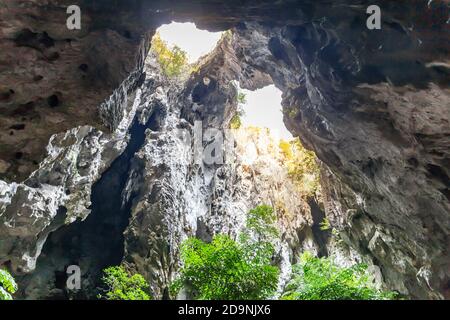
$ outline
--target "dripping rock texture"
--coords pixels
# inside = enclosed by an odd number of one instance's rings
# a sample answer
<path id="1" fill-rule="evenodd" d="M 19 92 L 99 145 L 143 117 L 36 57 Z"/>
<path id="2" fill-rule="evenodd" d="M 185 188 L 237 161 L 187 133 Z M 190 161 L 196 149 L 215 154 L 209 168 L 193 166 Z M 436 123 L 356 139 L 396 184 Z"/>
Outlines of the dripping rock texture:
<path id="1" fill-rule="evenodd" d="M 142 125 L 155 121 L 148 129 L 144 144 L 132 157 L 123 199 L 131 220 L 125 229 L 124 260 L 143 272 L 157 276 L 163 282 L 170 278 L 170 253 L 175 249 L 162 242 L 156 248 L 148 246 L 145 239 L 161 239 L 166 231 L 187 227 L 190 224 L 172 226 L 151 219 L 164 215 L 163 205 L 174 200 L 165 196 L 165 184 L 173 185 L 176 172 L 179 182 L 194 176 L 161 165 L 156 169 L 145 151 L 155 148 L 153 154 L 169 150 L 176 142 L 164 137 L 164 125 L 190 126 L 199 117 L 209 125 L 224 125 L 234 109 L 226 104 L 226 97 L 232 93 L 226 81 L 237 80 L 241 86 L 252 90 L 272 82 L 283 91 L 284 122 L 307 148 L 312 149 L 325 166 L 322 173 L 323 202 L 326 215 L 345 243 L 366 261 L 377 267 L 386 286 L 411 298 L 440 299 L 450 297 L 449 276 L 449 257 L 450 205 L 449 1 L 378 1 L 382 12 L 382 30 L 368 30 L 366 27 L 368 1 L 36 1 L 4 0 L 0 5 L 0 262 L 16 274 L 32 274 L 50 233 L 66 227 L 78 219 L 85 219 L 96 205 L 91 205 L 92 186 L 123 152 L 134 131 L 130 129 L 137 116 Z M 170 109 L 174 100 L 161 88 L 158 97 L 152 98 L 151 108 L 140 102 L 136 88 L 141 87 L 144 98 L 158 94 L 158 89 L 150 84 L 143 87 L 144 60 L 149 50 L 149 40 L 158 26 L 171 20 L 196 22 L 199 27 L 213 31 L 231 29 L 233 35 L 218 49 L 223 51 L 205 62 L 204 68 L 187 81 L 184 87 L 173 91 L 181 93 L 182 109 L 175 116 Z M 82 29 L 76 31 L 65 29 L 67 5 L 78 4 L 82 10 Z M 202 91 L 202 95 L 192 94 L 202 89 L 201 81 L 207 75 L 211 83 L 218 83 L 224 92 Z M 197 222 L 197 226 L 205 224 L 198 236 L 207 237 L 215 223 Z M 195 181 L 186 181 L 192 192 L 211 192 L 210 188 L 194 187 Z M 141 270 L 143 263 L 159 257 L 152 270 Z M 199 174 L 214 176 L 220 168 L 208 168 Z M 191 108 L 194 102 L 201 108 L 194 114 Z M 298 214 L 298 220 L 308 216 L 307 210 Z M 141 222 L 153 228 L 140 230 Z M 134 253 L 149 250 L 146 256 Z"/>

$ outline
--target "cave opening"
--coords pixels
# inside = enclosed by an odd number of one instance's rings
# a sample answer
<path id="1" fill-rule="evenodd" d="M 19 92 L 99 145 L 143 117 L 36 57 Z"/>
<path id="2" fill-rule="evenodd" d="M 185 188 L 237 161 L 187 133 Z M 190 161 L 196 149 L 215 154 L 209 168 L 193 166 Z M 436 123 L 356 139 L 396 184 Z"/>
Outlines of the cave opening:
<path id="1" fill-rule="evenodd" d="M 276 2 L 184 2 L 176 5 L 159 1 L 135 1 L 112 5 L 107 1 L 83 2 L 89 10 L 83 10 L 86 36 L 78 37 L 50 22 L 47 15 L 40 16 L 33 5 L 23 7 L 24 14 L 10 15 L 8 9 L 1 14 L 5 21 L 17 19 L 5 33 L 4 40 L 12 42 L 10 58 L 0 63 L 12 69 L 2 81 L 16 87 L 0 98 L 8 103 L 11 117 L 31 112 L 42 103 L 50 106 L 53 113 L 62 117 L 61 125 L 54 125 L 38 118 L 22 132 L 5 131 L 14 138 L 4 139 L 2 175 L 13 180 L 28 176 L 35 168 L 26 164 L 25 158 L 41 159 L 48 139 L 42 137 L 82 124 L 97 124 L 97 120 L 86 106 L 92 103 L 94 109 L 100 99 L 112 91 L 117 79 L 123 79 L 123 71 L 132 69 L 123 62 L 132 60 L 126 52 L 138 52 L 138 35 L 147 32 L 152 33 L 162 20 L 197 21 L 201 27 L 213 30 L 235 27 L 256 34 L 251 40 L 268 40 L 267 51 L 255 50 L 254 41 L 245 42 L 246 57 L 260 68 L 267 60 L 254 58 L 265 53 L 273 58 L 268 68 L 275 83 L 284 89 L 287 112 L 293 117 L 286 123 L 291 131 L 301 136 L 309 148 L 314 148 L 330 172 L 331 205 L 336 205 L 335 216 L 355 218 L 352 212 L 363 212 L 367 226 L 381 232 L 381 237 L 371 239 L 373 233 L 360 232 L 344 219 L 339 224 L 354 233 L 348 242 L 359 248 L 371 245 L 373 254 L 381 256 L 378 264 L 383 265 L 384 276 L 403 291 L 417 297 L 428 298 L 448 296 L 441 288 L 448 282 L 448 272 L 441 271 L 441 261 L 447 262 L 448 191 L 442 184 L 448 181 L 447 104 L 448 69 L 447 54 L 448 7 L 445 1 L 424 1 L 410 7 L 398 2 L 383 6 L 383 32 L 367 30 L 365 22 L 366 14 L 364 3 L 357 5 L 330 2 L 324 3 L 286 1 Z M 23 72 L 15 58 L 29 62 L 34 55 L 25 50 L 43 50 L 49 47 L 62 53 L 42 62 L 38 69 Z M 87 82 L 90 77 L 80 79 L 79 72 L 95 73 L 99 65 L 114 66 L 110 71 L 113 81 L 104 81 L 99 76 L 98 86 Z M 94 48 L 87 55 L 91 60 L 85 61 L 84 53 L 76 52 L 76 64 L 71 63 L 71 47 L 60 51 L 62 39 L 75 48 Z M 383 164 L 380 170 L 367 173 L 367 165 L 373 158 Z M 393 246 L 383 247 L 383 235 L 393 234 Z M 404 264 L 400 270 L 388 257 L 399 252 L 398 261 Z M 442 228 L 422 228 L 423 222 L 434 221 Z M 42 7 L 47 13 L 56 8 L 49 3 Z M 25 144 L 41 151 L 23 151 Z M 65 78 L 67 82 L 58 81 L 47 84 L 50 80 Z M 9 81 L 15 73 L 19 77 L 14 81 Z M 62 108 L 63 104 L 81 107 Z M 370 257 L 371 252 L 359 250 Z M 5 118 L 8 126 L 14 123 Z M 23 143 L 16 143 L 19 135 Z M 345 202 L 341 208 L 341 197 Z"/>
<path id="2" fill-rule="evenodd" d="M 94 298 L 100 283 L 101 271 L 106 267 L 121 264 L 124 254 L 124 232 L 128 225 L 132 207 L 133 195 L 124 203 L 123 191 L 129 174 L 133 156 L 143 146 L 146 128 L 155 129 L 151 127 L 154 119 L 150 118 L 147 125 L 141 125 L 135 116 L 134 123 L 129 130 L 130 140 L 125 150 L 111 165 L 94 185 L 91 193 L 92 211 L 85 221 L 77 221 L 50 234 L 44 246 L 33 276 L 21 281 L 29 291 L 22 296 L 32 297 L 36 286 L 41 286 L 42 281 L 47 282 L 48 290 L 46 298 L 60 299 L 73 298 Z M 294 139 L 284 124 L 281 102 L 282 91 L 271 84 L 255 90 L 242 89 L 237 86 L 238 99 L 242 109 L 242 124 L 244 128 L 256 127 L 266 133 L 278 146 L 282 140 L 290 141 Z M 189 64 L 194 64 L 216 47 L 224 32 L 213 33 L 197 29 L 193 23 L 172 23 L 160 27 L 156 33 L 173 49 L 176 45 L 187 53 Z M 66 276 L 65 271 L 69 265 L 78 265 L 82 268 L 83 290 L 75 296 L 66 289 L 64 280 Z M 215 80 L 211 80 L 206 86 L 212 88 Z M 199 101 L 209 92 L 199 94 Z M 79 69 L 89 69 L 85 66 Z M 53 274 L 47 271 L 53 269 Z M 190 39 L 196 39 L 193 43 Z"/>
<path id="3" fill-rule="evenodd" d="M 200 29 L 192 22 L 181 23 L 177 22 L 170 22 L 172 23 L 162 25 L 156 30 L 156 34 L 159 35 L 162 40 L 166 42 L 169 48 L 177 47 L 186 52 L 188 63 L 193 64 L 201 57 L 207 54 L 213 50 L 222 36 L 223 32 L 212 32 Z"/>
<path id="4" fill-rule="evenodd" d="M 282 91 L 276 88 L 274 84 L 271 84 L 262 88 L 253 90 L 238 88 L 238 107 L 237 114 L 240 118 L 241 126 L 242 129 L 250 132 L 256 128 L 262 135 L 266 135 L 269 143 L 274 143 L 279 148 L 275 149 L 284 156 L 278 158 L 275 152 L 272 158 L 281 162 L 287 170 L 289 179 L 294 180 L 298 185 L 298 189 L 305 198 L 311 213 L 312 223 L 308 231 L 316 244 L 317 256 L 322 257 L 326 257 L 329 255 L 327 246 L 330 240 L 330 230 L 323 227 L 324 224 L 328 223 L 323 206 L 321 190 L 318 182 L 320 170 L 318 160 L 314 152 L 305 150 L 298 138 L 293 136 L 291 132 L 287 129 L 283 119 L 282 100 Z M 256 150 L 251 155 L 244 160 L 246 164 L 256 163 L 259 156 Z M 246 149 L 251 150 L 253 145 L 247 144 Z M 278 218 L 283 219 L 283 215 Z M 297 201 L 301 202 L 300 197 Z M 295 262 L 296 257 L 292 258 Z M 310 166 L 305 164 L 309 162 Z"/>
<path id="5" fill-rule="evenodd" d="M 282 92 L 272 84 L 262 88 L 254 90 L 239 89 L 238 99 L 242 113 L 241 119 L 243 127 L 252 127 L 267 128 L 276 141 L 282 140 L 292 140 L 293 138 L 292 134 L 288 131 L 283 121 L 283 116 L 281 103 L 282 99 Z"/>

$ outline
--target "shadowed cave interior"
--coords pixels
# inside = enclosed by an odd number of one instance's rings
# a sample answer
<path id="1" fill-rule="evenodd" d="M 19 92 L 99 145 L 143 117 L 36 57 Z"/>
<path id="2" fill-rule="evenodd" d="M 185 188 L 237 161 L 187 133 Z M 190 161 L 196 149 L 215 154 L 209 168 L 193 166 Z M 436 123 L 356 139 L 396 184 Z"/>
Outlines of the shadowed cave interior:
<path id="1" fill-rule="evenodd" d="M 6 27 L 0 48 L 7 56 L 0 64 L 0 90 L 0 161 L 1 193 L 0 263 L 15 272 L 21 289 L 18 296 L 61 299 L 74 297 L 64 289 L 64 268 L 71 264 L 80 264 L 87 291 L 74 298 L 93 298 L 101 269 L 124 261 L 154 284 L 152 289 L 157 297 L 168 297 L 163 292 L 175 271 L 177 244 L 173 239 L 196 233 L 207 237 L 216 232 L 237 232 L 240 216 L 227 212 L 230 202 L 236 212 L 243 212 L 257 201 L 274 200 L 273 181 L 264 185 L 260 194 L 245 185 L 244 181 L 263 181 L 261 175 L 249 175 L 246 168 L 240 166 L 234 176 L 223 167 L 182 168 L 173 160 L 160 165 L 161 155 L 173 155 L 178 142 L 171 134 L 174 128 L 190 128 L 197 119 L 209 126 L 224 126 L 236 111 L 234 80 L 244 89 L 256 90 L 272 84 L 282 91 L 283 122 L 294 137 L 298 137 L 305 148 L 314 151 L 320 162 L 322 202 L 290 203 L 289 190 L 276 189 L 298 220 L 284 223 L 285 250 L 292 254 L 312 245 L 320 256 L 334 254 L 333 235 L 320 229 L 320 223 L 327 219 L 349 251 L 342 255 L 349 260 L 356 258 L 370 264 L 383 286 L 412 299 L 445 299 L 449 297 L 449 189 L 450 173 L 448 3 L 444 1 L 416 1 L 409 5 L 381 0 L 382 30 L 367 30 L 366 1 L 301 1 L 257 2 L 181 1 L 175 5 L 167 1 L 118 1 L 114 6 L 109 1 L 78 1 L 85 16 L 83 30 L 72 32 L 60 27 L 65 21 L 64 3 L 37 1 L 16 15 L 6 7 L 0 11 L 0 19 Z M 183 84 L 174 84 L 161 79 L 156 69 L 147 62 L 151 39 L 158 27 L 171 21 L 194 22 L 199 28 L 214 31 L 231 30 L 230 34 Z M 107 97 L 126 88 L 131 92 L 137 87 L 142 91 L 140 108 L 128 128 L 130 142 L 117 158 L 104 151 L 99 161 L 112 164 L 96 171 L 82 171 L 72 165 L 72 146 L 82 148 L 84 142 L 77 140 L 82 130 L 56 147 L 48 144 L 52 136 L 86 125 L 105 133 L 96 143 L 107 150 L 122 121 L 130 116 L 119 102 Z M 29 262 L 47 237 L 34 270 L 28 270 Z M 132 75 L 147 72 L 145 83 L 136 84 Z M 87 157 L 88 168 L 94 167 L 98 158 Z M 149 108 L 156 100 L 161 106 L 161 112 Z M 149 115 L 149 119 L 144 126 L 137 119 Z M 143 150 L 145 157 L 135 157 L 137 150 Z M 93 185 L 80 188 L 79 181 Z M 62 196 L 58 189 L 71 191 Z M 192 216 L 193 208 L 198 209 L 198 216 Z"/>

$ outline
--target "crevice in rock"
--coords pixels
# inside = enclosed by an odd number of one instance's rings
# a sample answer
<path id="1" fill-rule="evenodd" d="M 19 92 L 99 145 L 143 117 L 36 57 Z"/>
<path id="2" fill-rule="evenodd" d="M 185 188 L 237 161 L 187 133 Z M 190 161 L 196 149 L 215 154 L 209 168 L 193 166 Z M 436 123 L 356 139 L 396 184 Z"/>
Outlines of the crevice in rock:
<path id="1" fill-rule="evenodd" d="M 55 41 L 45 32 L 40 33 L 36 33 L 28 29 L 24 29 L 19 32 L 14 40 L 17 46 L 23 46 L 33 48 L 37 50 L 41 51 L 47 48 L 53 47 L 55 45 Z"/>
<path id="2" fill-rule="evenodd" d="M 318 257 L 325 257 L 329 255 L 327 245 L 329 241 L 331 235 L 329 230 L 321 230 L 321 224 L 324 220 L 326 216 L 324 211 L 322 210 L 314 197 L 310 197 L 308 200 L 308 204 L 311 210 L 311 215 L 313 219 L 313 224 L 311 228 L 314 240 L 318 247 Z"/>
<path id="3" fill-rule="evenodd" d="M 78 220 L 51 233 L 46 241 L 39 258 L 34 272 L 19 279 L 21 289 L 20 296 L 30 299 L 36 298 L 43 299 L 66 299 L 70 298 L 85 299 L 92 299 L 96 297 L 100 283 L 102 269 L 109 266 L 121 264 L 124 252 L 124 238 L 123 233 L 128 225 L 132 202 L 135 194 L 125 197 L 123 194 L 135 153 L 144 145 L 146 128 L 153 130 L 158 130 L 157 109 L 149 119 L 146 125 L 141 124 L 136 117 L 129 131 L 130 139 L 125 150 L 111 165 L 98 181 L 93 186 L 91 196 L 91 212 L 85 220 Z M 69 292 L 66 287 L 66 270 L 69 265 L 78 265 L 81 270 L 81 289 L 79 293 Z"/>
<path id="4" fill-rule="evenodd" d="M 18 130 L 24 130 L 25 128 L 25 124 L 15 124 L 11 126 L 10 125 L 9 129 Z"/>
<path id="5" fill-rule="evenodd" d="M 52 95 L 47 98 L 47 102 L 49 106 L 53 108 L 59 106 L 60 102 L 58 96 L 55 94 Z"/>

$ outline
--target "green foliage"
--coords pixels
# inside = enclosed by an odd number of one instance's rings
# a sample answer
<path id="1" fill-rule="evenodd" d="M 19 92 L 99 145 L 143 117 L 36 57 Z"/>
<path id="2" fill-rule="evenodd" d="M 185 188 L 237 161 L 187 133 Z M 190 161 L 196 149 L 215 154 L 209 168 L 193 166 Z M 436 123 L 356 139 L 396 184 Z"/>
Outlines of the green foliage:
<path id="1" fill-rule="evenodd" d="M 274 247 L 270 242 L 252 239 L 250 232 L 256 233 L 261 237 L 270 237 L 273 232 L 270 228 L 261 227 L 264 220 L 271 224 L 273 223 L 273 211 L 264 206 L 263 208 L 255 209 L 249 213 L 248 230 L 241 234 L 239 242 L 226 235 L 216 235 L 209 244 L 195 238 L 190 238 L 183 242 L 181 249 L 181 258 L 183 265 L 180 271 L 180 277 L 174 282 L 171 292 L 175 295 L 184 287 L 189 295 L 196 299 L 225 300 L 248 299 L 266 299 L 273 295 L 277 287 L 279 272 L 278 268 L 272 265 L 272 257 L 274 253 Z M 264 234 L 267 230 L 268 234 Z"/>
<path id="2" fill-rule="evenodd" d="M 247 228 L 255 233 L 261 238 L 265 238 L 265 240 L 270 240 L 270 239 L 278 236 L 279 234 L 278 230 L 276 226 L 276 215 L 274 214 L 274 210 L 271 206 L 263 204 L 263 205 L 258 206 L 248 212 L 246 224 Z"/>
<path id="3" fill-rule="evenodd" d="M 230 122 L 230 128 L 233 129 L 237 129 L 241 128 L 242 124 L 242 120 L 241 119 L 242 117 L 245 113 L 243 109 L 242 105 L 246 104 L 246 95 L 242 92 L 238 92 L 237 96 L 236 97 L 238 104 L 238 109 L 235 114 L 232 118 Z"/>
<path id="4" fill-rule="evenodd" d="M 104 295 L 100 295 L 99 298 L 103 298 L 107 300 L 150 300 L 151 298 L 148 292 L 149 286 L 143 276 L 139 274 L 130 275 L 122 266 L 112 266 L 103 270 L 104 274 L 102 281 L 108 287 Z"/>
<path id="5" fill-rule="evenodd" d="M 278 269 L 270 264 L 273 249 L 262 243 L 247 247 L 225 235 L 216 235 L 209 244 L 195 238 L 189 238 L 182 244 L 181 255 L 183 266 L 180 272 L 181 276 L 174 284 L 173 289 L 174 294 L 184 287 L 195 299 L 222 300 L 251 299 L 264 299 L 270 297 L 276 289 L 278 278 Z"/>
<path id="6" fill-rule="evenodd" d="M 391 299 L 395 298 L 396 294 L 392 292 L 384 292 L 375 288 L 367 272 L 367 266 L 363 264 L 357 264 L 346 268 L 337 266 L 330 257 L 326 258 L 319 258 L 312 256 L 310 252 L 306 252 L 302 255 L 300 264 L 293 266 L 293 273 L 282 299 L 309 300 L 368 300 Z"/>
<path id="7" fill-rule="evenodd" d="M 332 228 L 331 231 L 331 233 L 333 237 L 333 239 L 337 246 L 341 247 L 345 247 L 345 243 L 338 229 L 334 228 Z"/>
<path id="8" fill-rule="evenodd" d="M 316 156 L 314 152 L 305 149 L 301 144 L 298 138 L 288 141 L 281 140 L 279 145 L 283 158 L 283 162 L 287 169 L 289 175 L 297 185 L 302 192 L 307 196 L 313 196 L 320 187 L 320 170 L 316 160 Z"/>
<path id="9" fill-rule="evenodd" d="M 289 160 L 293 158 L 293 155 L 292 146 L 290 142 L 284 140 L 280 140 L 279 145 L 279 147 L 284 157 L 284 158 L 289 159 Z"/>
<path id="10" fill-rule="evenodd" d="M 0 300 L 12 300 L 12 294 L 13 294 L 17 291 L 18 287 L 14 279 L 8 271 L 0 269 Z"/>
<path id="11" fill-rule="evenodd" d="M 230 128 L 233 129 L 237 129 L 241 128 L 242 124 L 241 117 L 237 112 L 232 118 L 230 122 Z"/>
<path id="12" fill-rule="evenodd" d="M 298 110 L 294 107 L 290 108 L 286 108 L 284 112 L 285 112 L 285 113 L 288 117 L 289 118 L 294 120 L 298 113 Z"/>
<path id="13" fill-rule="evenodd" d="M 321 223 L 320 221 L 320 230 L 325 231 L 326 231 L 330 229 L 331 229 L 331 225 L 328 219 L 326 218 L 325 217 Z"/>
<path id="14" fill-rule="evenodd" d="M 171 50 L 168 46 L 166 42 L 162 40 L 158 33 L 153 36 L 151 48 L 156 54 L 160 65 L 164 73 L 169 77 L 175 77 L 181 75 L 188 67 L 188 62 L 187 53 L 177 46 L 174 46 Z"/>
<path id="15" fill-rule="evenodd" d="M 242 92 L 238 92 L 237 96 L 237 100 L 239 104 L 246 104 L 247 102 L 246 98 L 246 94 Z"/>

